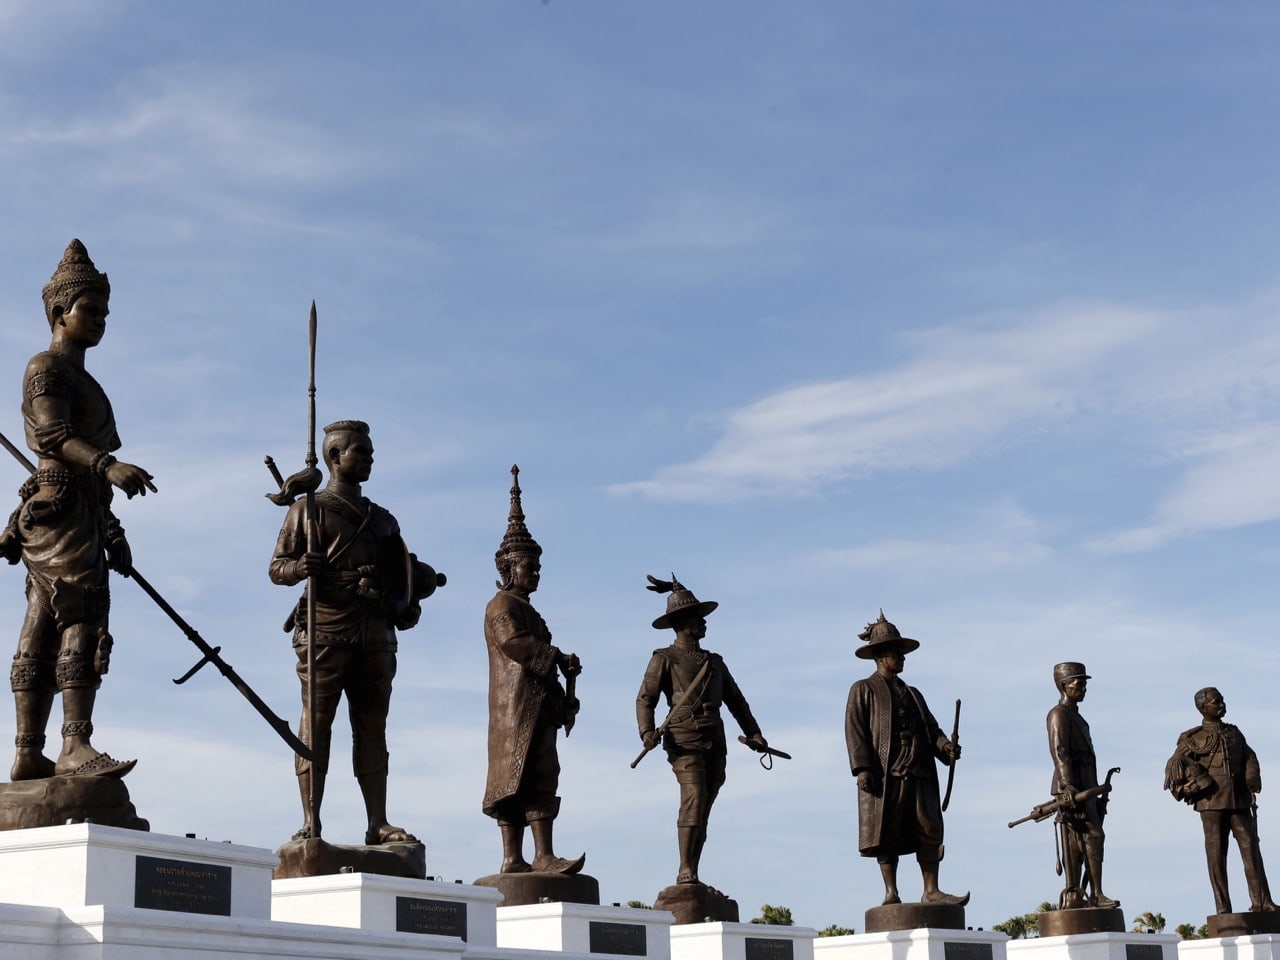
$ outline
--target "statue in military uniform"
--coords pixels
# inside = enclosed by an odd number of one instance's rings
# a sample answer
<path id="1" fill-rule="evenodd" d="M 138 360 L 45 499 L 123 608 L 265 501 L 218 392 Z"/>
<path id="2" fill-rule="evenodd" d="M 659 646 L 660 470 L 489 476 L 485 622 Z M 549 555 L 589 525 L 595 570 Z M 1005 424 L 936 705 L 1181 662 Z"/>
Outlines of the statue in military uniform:
<path id="1" fill-rule="evenodd" d="M 85 367 L 85 353 L 100 342 L 105 332 L 110 288 L 107 275 L 97 270 L 80 240 L 72 240 L 42 294 L 52 337 L 49 349 L 30 359 L 23 378 L 22 409 L 27 444 L 37 457 L 37 469 L 18 492 L 21 500 L 0 537 L 0 552 L 12 565 L 21 559 L 26 568 L 27 608 L 10 674 L 16 709 L 16 754 L 10 774 L 14 782 L 58 776 L 123 777 L 137 761 L 117 761 L 91 744 L 95 696 L 108 669 L 112 640 L 108 629 L 109 569 L 128 577 L 133 563 L 123 528 L 111 510 L 113 486 L 131 497 L 156 490 L 150 472 L 114 457 L 121 445 L 109 397 Z M 57 693 L 62 695 L 61 749 L 55 762 L 44 755 L 45 731 Z"/>
<path id="2" fill-rule="evenodd" d="M 513 466 L 507 531 L 495 555 L 500 587 L 485 609 L 484 631 L 489 660 L 488 772 L 482 810 L 500 826 L 504 850 L 500 874 L 548 873 L 574 875 L 584 866 L 585 854 L 571 861 L 556 856 L 553 849 L 553 823 L 560 809 L 557 731 L 571 731 L 580 704 L 571 689 L 582 668 L 578 656 L 551 645 L 552 633 L 529 599 L 540 583 L 542 549 L 525 525 L 517 467 Z M 535 851 L 532 865 L 522 855 L 525 826 L 531 829 Z M 556 674 L 564 677 L 568 689 L 561 686 Z M 508 885 L 508 905 L 515 887 Z M 564 883 L 555 889 L 563 895 Z"/>
<path id="3" fill-rule="evenodd" d="M 900 854 L 915 853 L 922 874 L 924 890 L 920 903 L 963 907 L 970 896 L 945 894 L 937 884 L 943 848 L 943 824 L 936 761 L 949 766 L 959 759 L 962 750 L 939 727 L 920 692 L 900 679 L 906 654 L 919 648 L 919 641 L 904 636 L 881 612 L 878 620 L 869 624 L 859 636 L 864 643 L 854 651 L 857 658 L 875 660 L 876 672 L 852 685 L 846 707 L 845 730 L 850 768 L 858 783 L 859 851 L 862 856 L 877 858 L 885 888 L 884 906 L 902 903 L 896 882 Z"/>
<path id="4" fill-rule="evenodd" d="M 1227 708 L 1223 696 L 1215 687 L 1205 687 L 1194 694 L 1194 703 L 1202 718 L 1201 724 L 1179 735 L 1174 754 L 1167 763 L 1164 788 L 1200 812 L 1209 874 L 1217 914 L 1232 913 L 1226 866 L 1228 837 L 1234 834 L 1241 856 L 1253 912 L 1276 912 L 1269 889 L 1258 841 L 1255 795 L 1262 789 L 1258 759 L 1239 728 L 1222 720 Z"/>
<path id="5" fill-rule="evenodd" d="M 1058 904 L 1062 910 L 1085 908 L 1112 909 L 1119 907 L 1119 902 L 1107 896 L 1101 887 L 1105 837 L 1103 823 L 1109 798 L 1107 794 L 1079 800 L 1079 795 L 1098 787 L 1097 762 L 1089 726 L 1079 712 L 1078 705 L 1086 696 L 1088 675 L 1080 662 L 1062 662 L 1054 666 L 1052 674 L 1061 699 L 1047 714 L 1046 723 L 1049 748 L 1054 767 L 1050 790 L 1059 803 L 1055 823 L 1060 831 L 1065 885 Z"/>
<path id="6" fill-rule="evenodd" d="M 707 835 L 707 826 L 712 806 L 725 779 L 727 748 L 721 706 L 728 708 L 754 750 L 768 746 L 748 704 L 721 656 L 704 649 L 699 643 L 706 635 L 706 616 L 719 606 L 715 601 L 702 602 L 673 576 L 668 582 L 650 576 L 648 590 L 668 594 L 666 613 L 653 621 L 654 629 L 674 629 L 676 642 L 653 652 L 636 699 L 639 734 L 647 751 L 661 742 L 681 790 L 677 829 L 680 862 L 676 882 L 679 886 L 698 884 L 699 863 Z M 655 727 L 655 708 L 660 696 L 666 700 L 670 710 L 661 730 Z"/>
<path id="7" fill-rule="evenodd" d="M 326 487 L 315 494 L 316 525 L 314 550 L 308 550 L 306 499 L 291 502 L 268 571 L 275 584 L 291 586 L 306 580 L 315 585 L 316 623 L 307 624 L 305 595 L 285 625 L 292 632 L 304 707 L 300 736 L 317 755 L 315 764 L 297 756 L 296 767 L 305 820 L 292 839 L 296 841 L 321 839 L 320 809 L 328 770 L 332 725 L 341 698 L 346 695 L 353 740 L 353 767 L 367 812 L 366 845 L 417 842 L 404 828 L 390 824 L 386 813 L 388 769 L 386 724 L 396 667 L 397 631 L 415 627 L 421 615 L 420 602 L 446 580 L 406 550 L 394 515 L 362 495 L 362 484 L 370 478 L 374 450 L 367 423 L 346 419 L 324 427 L 323 456 L 330 475 Z M 315 677 L 308 676 L 308 629 L 314 631 Z M 316 716 L 307 709 L 311 683 L 315 685 Z"/>

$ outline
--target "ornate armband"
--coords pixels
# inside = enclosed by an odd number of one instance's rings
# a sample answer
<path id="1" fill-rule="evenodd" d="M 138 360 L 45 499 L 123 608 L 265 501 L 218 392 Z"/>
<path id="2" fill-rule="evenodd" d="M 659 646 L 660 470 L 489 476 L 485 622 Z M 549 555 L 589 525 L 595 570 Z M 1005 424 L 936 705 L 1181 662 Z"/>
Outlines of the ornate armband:
<path id="1" fill-rule="evenodd" d="M 99 451 L 93 457 L 90 464 L 90 469 L 95 475 L 105 479 L 107 470 L 111 466 L 117 462 L 117 458 L 107 451 Z"/>

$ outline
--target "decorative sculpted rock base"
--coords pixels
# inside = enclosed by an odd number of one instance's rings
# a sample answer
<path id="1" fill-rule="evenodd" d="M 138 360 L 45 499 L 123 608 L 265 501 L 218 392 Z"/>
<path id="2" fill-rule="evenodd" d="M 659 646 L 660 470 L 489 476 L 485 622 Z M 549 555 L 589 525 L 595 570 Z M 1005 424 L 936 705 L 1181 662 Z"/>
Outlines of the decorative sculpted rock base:
<path id="1" fill-rule="evenodd" d="M 71 777 L 61 776 L 0 784 L 0 831 L 63 825 L 71 820 L 78 821 L 88 820 L 98 824 L 149 832 L 149 821 L 139 817 L 122 780 L 106 777 L 82 776 Z"/>
<path id="2" fill-rule="evenodd" d="M 677 884 L 666 887 L 658 895 L 653 905 L 653 909 L 671 911 L 676 925 L 707 922 L 739 922 L 739 910 L 737 902 L 716 889 L 700 882 L 685 884 Z"/>
<path id="3" fill-rule="evenodd" d="M 1231 913 L 1210 915 L 1207 919 L 1208 935 L 1212 938 L 1257 935 L 1262 934 L 1280 934 L 1280 912 L 1268 911 Z"/>
<path id="4" fill-rule="evenodd" d="M 901 903 L 874 907 L 865 911 L 865 933 L 873 933 L 924 928 L 949 929 L 965 929 L 965 911 L 962 905 L 943 903 Z"/>
<path id="5" fill-rule="evenodd" d="M 546 902 L 576 903 L 594 905 L 600 905 L 599 882 L 593 877 L 587 875 L 544 872 L 527 872 L 523 873 L 500 873 L 478 878 L 474 884 L 499 890 L 504 895 L 503 906 L 513 906 Z"/>
<path id="6" fill-rule="evenodd" d="M 282 879 L 339 874 L 343 872 L 362 873 L 417 879 L 426 879 L 426 848 L 422 842 L 394 842 L 377 845 L 348 845 L 332 844 L 320 839 L 289 840 L 275 851 L 280 862 L 273 872 L 273 879 Z"/>
<path id="7" fill-rule="evenodd" d="M 1046 911 L 1039 914 L 1037 918 L 1037 929 L 1040 937 L 1051 937 L 1102 932 L 1124 933 L 1127 929 L 1123 910 L 1116 908 L 1085 907 L 1065 910 Z"/>

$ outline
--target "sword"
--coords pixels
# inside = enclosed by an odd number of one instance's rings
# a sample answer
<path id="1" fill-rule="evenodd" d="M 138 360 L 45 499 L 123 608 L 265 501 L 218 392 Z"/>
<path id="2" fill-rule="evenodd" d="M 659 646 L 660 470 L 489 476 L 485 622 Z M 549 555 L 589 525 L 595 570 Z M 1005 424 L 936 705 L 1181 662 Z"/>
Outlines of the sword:
<path id="1" fill-rule="evenodd" d="M 947 782 L 944 796 L 941 806 L 942 811 L 946 811 L 951 795 L 954 778 L 956 760 L 953 759 L 949 764 Z M 955 714 L 953 729 L 950 741 L 953 745 L 958 745 L 958 733 L 961 705 L 961 699 L 956 699 Z"/>
<path id="2" fill-rule="evenodd" d="M 213 663 L 287 744 L 304 759 L 314 760 L 313 752 L 293 733 L 287 722 L 274 713 L 261 698 L 220 655 L 221 647 L 211 647 L 190 624 L 185 621 L 177 612 L 134 566 L 125 577 L 133 580 L 182 631 L 204 656 L 181 677 L 173 681 L 177 684 L 182 684 L 208 663 Z M 35 474 L 38 468 L 0 432 L 0 443 L 31 474 Z"/>

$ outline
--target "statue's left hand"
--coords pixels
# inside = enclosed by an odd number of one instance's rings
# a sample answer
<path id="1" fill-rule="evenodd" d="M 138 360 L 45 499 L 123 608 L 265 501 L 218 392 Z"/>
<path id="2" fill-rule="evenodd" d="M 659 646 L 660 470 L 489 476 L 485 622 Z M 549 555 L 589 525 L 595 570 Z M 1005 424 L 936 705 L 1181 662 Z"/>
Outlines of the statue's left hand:
<path id="1" fill-rule="evenodd" d="M 107 559 L 109 568 L 126 577 L 130 577 L 132 570 L 131 548 L 125 538 L 121 537 L 111 541 L 107 545 Z"/>
<path id="2" fill-rule="evenodd" d="M 942 751 L 948 761 L 948 765 L 953 765 L 961 757 L 961 747 L 959 743 L 953 743 L 948 740 L 942 747 Z"/>
<path id="3" fill-rule="evenodd" d="M 6 528 L 0 535 L 0 555 L 11 565 L 17 564 L 22 557 L 22 546 L 17 537 L 13 535 L 10 529 Z"/>

